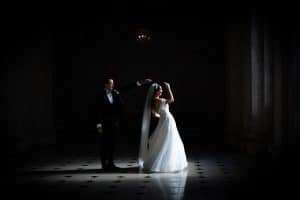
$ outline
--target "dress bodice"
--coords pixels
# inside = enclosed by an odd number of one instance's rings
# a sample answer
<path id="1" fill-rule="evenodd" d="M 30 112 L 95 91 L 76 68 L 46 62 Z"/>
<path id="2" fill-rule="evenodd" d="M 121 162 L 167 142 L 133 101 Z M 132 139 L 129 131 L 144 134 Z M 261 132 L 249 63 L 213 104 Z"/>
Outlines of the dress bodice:
<path id="1" fill-rule="evenodd" d="M 166 101 L 166 99 L 162 99 L 160 106 L 160 111 L 159 109 L 160 114 L 163 114 L 169 112 L 169 105 Z"/>

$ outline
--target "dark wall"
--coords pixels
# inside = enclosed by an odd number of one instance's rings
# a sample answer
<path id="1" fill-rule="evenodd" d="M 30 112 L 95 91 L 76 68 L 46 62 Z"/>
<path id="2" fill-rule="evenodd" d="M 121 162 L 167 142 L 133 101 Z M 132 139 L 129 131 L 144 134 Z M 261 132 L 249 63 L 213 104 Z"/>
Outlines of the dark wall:
<path id="1" fill-rule="evenodd" d="M 102 82 L 103 75 L 111 75 L 115 77 L 117 86 L 123 86 L 139 79 L 148 77 L 160 82 L 169 81 L 173 89 L 176 101 L 171 107 L 172 112 L 176 118 L 182 137 L 195 136 L 200 139 L 209 138 L 222 138 L 224 126 L 224 106 L 225 102 L 224 85 L 224 66 L 223 62 L 224 50 L 223 22 L 219 15 L 208 20 L 200 16 L 194 17 L 158 16 L 152 17 L 140 16 L 109 16 L 92 19 L 80 16 L 58 17 L 59 21 L 55 34 L 55 55 L 54 82 L 55 119 L 58 130 L 58 138 L 79 137 L 86 134 L 93 135 L 95 124 L 94 118 L 95 108 L 95 93 L 103 87 Z M 140 121 L 146 92 L 146 88 L 135 90 L 123 95 L 126 101 L 126 111 L 124 115 L 125 121 L 122 135 L 127 142 L 139 142 Z M 146 27 L 152 35 L 152 40 L 146 44 L 139 43 L 136 39 L 137 30 L 141 27 Z"/>
<path id="2" fill-rule="evenodd" d="M 178 128 L 186 145 L 194 143 L 199 146 L 209 143 L 214 144 L 227 141 L 235 146 L 242 146 L 243 141 L 253 127 L 251 117 L 253 98 L 252 94 L 251 63 L 251 16 L 266 16 L 257 18 L 260 29 L 266 27 L 267 32 L 259 31 L 262 44 L 267 37 L 269 50 L 265 52 L 259 51 L 264 55 L 271 56 L 272 65 L 262 64 L 261 66 L 271 66 L 274 87 L 271 92 L 281 98 L 274 98 L 272 110 L 277 113 L 269 121 L 273 123 L 264 138 L 273 143 L 276 137 L 286 144 L 296 146 L 299 135 L 299 100 L 298 96 L 299 74 L 298 66 L 299 42 L 295 10 L 282 8 L 266 10 L 262 7 L 257 14 L 245 5 L 241 5 L 240 9 L 219 6 L 213 5 L 203 5 L 200 9 L 196 7 L 190 10 L 190 15 L 184 15 L 177 11 L 182 8 L 178 5 L 176 12 L 167 5 L 154 14 L 151 9 L 124 14 L 120 12 L 104 15 L 95 7 L 83 7 L 72 9 L 62 6 L 54 8 L 46 6 L 39 9 L 14 9 L 5 26 L 5 36 L 2 43 L 5 50 L 2 63 L 5 107 L 7 123 L 4 129 L 9 142 L 8 148 L 13 152 L 16 146 L 19 151 L 33 147 L 38 147 L 57 142 L 61 146 L 75 145 L 76 149 L 79 145 L 88 146 L 96 137 L 95 130 L 96 92 L 102 88 L 103 75 L 111 75 L 115 77 L 117 86 L 125 85 L 135 80 L 148 77 L 160 82 L 167 81 L 171 83 L 175 97 L 175 102 L 170 108 L 176 119 Z M 140 123 L 144 100 L 147 88 L 139 88 L 123 95 L 127 103 L 119 141 L 125 144 L 138 143 L 139 139 Z M 136 32 L 140 27 L 147 28 L 152 36 L 152 40 L 145 45 L 136 41 Z M 122 10 L 121 4 L 116 10 Z M 169 8 L 167 16 L 165 8 Z"/>
<path id="3" fill-rule="evenodd" d="M 21 152 L 26 150 L 51 144 L 55 144 L 55 138 L 53 104 L 53 56 L 52 52 L 53 36 L 49 30 L 50 25 L 48 16 L 41 13 L 39 18 L 28 15 L 22 10 L 15 9 L 7 16 L 8 23 L 2 24 L 3 30 L 2 54 L 1 65 L 2 76 L 4 97 L 4 119 L 6 119 L 2 127 L 4 137 L 3 144 L 10 153 Z M 30 13 L 34 15 L 38 13 Z"/>
<path id="4" fill-rule="evenodd" d="M 285 5 L 283 6 L 266 10 L 267 7 L 261 7 L 251 10 L 250 15 L 243 15 L 238 17 L 232 16 L 226 17 L 226 47 L 227 51 L 226 56 L 226 95 L 228 103 L 226 107 L 226 141 L 241 150 L 250 153 L 272 153 L 285 152 L 292 149 L 295 151 L 296 147 L 299 142 L 297 126 L 297 108 L 299 104 L 297 91 L 298 87 L 299 73 L 297 69 L 297 56 L 299 52 L 297 32 L 299 28 L 295 22 L 296 16 L 293 8 Z"/>
<path id="5" fill-rule="evenodd" d="M 287 145 L 289 146 L 289 150 L 295 152 L 299 152 L 300 130 L 300 126 L 299 128 L 300 122 L 300 92 L 299 94 L 300 88 L 299 89 L 300 83 L 300 44 L 299 35 L 300 27 L 295 24 L 290 27 L 289 31 L 293 33 L 289 36 L 290 40 L 288 44 L 287 59 L 287 63 L 289 64 L 288 81 L 288 85 L 289 89 L 288 90 L 289 100 L 288 102 L 289 106 L 288 119 L 289 123 L 288 128 L 289 132 Z M 296 18 L 293 18 L 292 22 L 295 22 Z"/>

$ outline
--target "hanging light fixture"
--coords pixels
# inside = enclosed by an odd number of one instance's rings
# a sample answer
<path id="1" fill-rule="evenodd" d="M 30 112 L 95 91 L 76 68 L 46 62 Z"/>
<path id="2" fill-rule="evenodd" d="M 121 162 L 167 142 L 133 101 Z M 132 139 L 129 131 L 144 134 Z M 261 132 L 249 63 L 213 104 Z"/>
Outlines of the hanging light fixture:
<path id="1" fill-rule="evenodd" d="M 151 36 L 149 32 L 150 31 L 148 31 L 145 29 L 139 29 L 137 32 L 136 39 L 139 41 L 149 41 L 151 40 Z"/>

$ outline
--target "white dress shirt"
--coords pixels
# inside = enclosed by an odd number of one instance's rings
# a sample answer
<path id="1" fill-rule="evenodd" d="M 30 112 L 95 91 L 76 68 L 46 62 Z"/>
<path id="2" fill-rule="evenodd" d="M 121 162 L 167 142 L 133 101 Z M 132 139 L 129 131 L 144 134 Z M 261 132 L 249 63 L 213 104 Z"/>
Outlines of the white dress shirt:
<path id="1" fill-rule="evenodd" d="M 106 94 L 108 98 L 110 103 L 113 104 L 114 100 L 113 101 L 113 96 L 112 91 L 106 90 Z"/>

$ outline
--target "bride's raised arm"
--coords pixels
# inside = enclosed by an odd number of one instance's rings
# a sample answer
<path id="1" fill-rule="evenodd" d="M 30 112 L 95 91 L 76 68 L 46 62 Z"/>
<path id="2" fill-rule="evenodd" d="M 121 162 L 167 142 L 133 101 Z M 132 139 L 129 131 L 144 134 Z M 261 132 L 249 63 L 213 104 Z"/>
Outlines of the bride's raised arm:
<path id="1" fill-rule="evenodd" d="M 168 97 L 166 99 L 168 104 L 170 104 L 174 102 L 174 97 L 169 83 L 165 82 L 163 82 L 166 88 L 168 95 Z"/>

